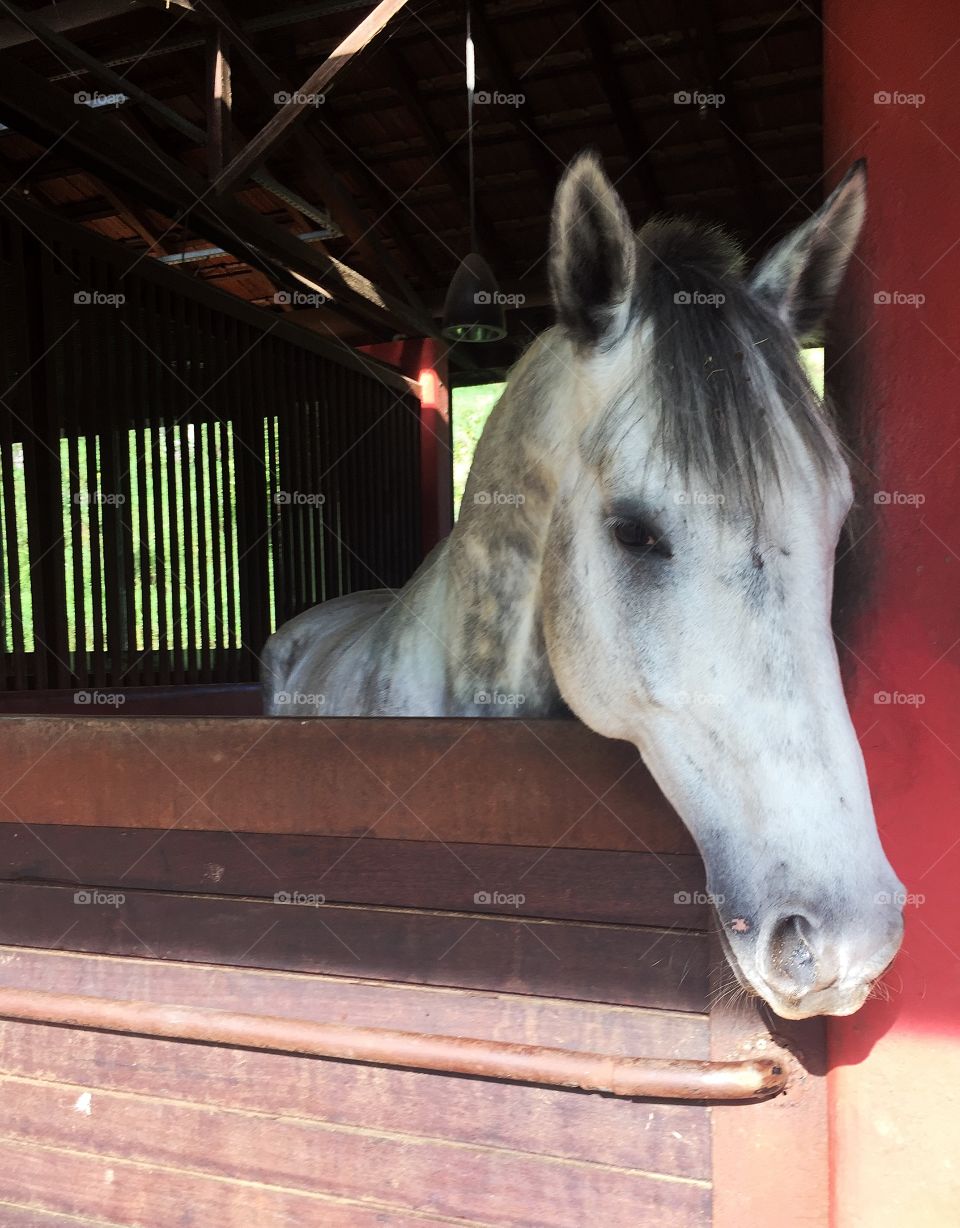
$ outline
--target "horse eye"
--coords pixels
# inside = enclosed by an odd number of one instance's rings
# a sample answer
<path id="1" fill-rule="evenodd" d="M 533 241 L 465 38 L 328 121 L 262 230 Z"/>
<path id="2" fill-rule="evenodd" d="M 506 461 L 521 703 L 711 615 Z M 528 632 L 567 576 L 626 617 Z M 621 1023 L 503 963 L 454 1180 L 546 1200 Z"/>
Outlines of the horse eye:
<path id="1" fill-rule="evenodd" d="M 612 526 L 614 536 L 619 545 L 633 554 L 641 557 L 652 555 L 664 558 L 672 558 L 672 553 L 665 537 L 641 520 L 616 520 Z"/>

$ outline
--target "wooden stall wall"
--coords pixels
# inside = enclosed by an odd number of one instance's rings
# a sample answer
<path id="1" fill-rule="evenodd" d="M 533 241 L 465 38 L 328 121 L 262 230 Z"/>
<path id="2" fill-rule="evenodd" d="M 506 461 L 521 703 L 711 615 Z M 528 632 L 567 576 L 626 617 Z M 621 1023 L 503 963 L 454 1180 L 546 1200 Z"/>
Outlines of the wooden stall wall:
<path id="1" fill-rule="evenodd" d="M 24 219 L 0 218 L 0 270 L 5 328 L 0 356 L 0 513 L 0 689 L 87 688 L 251 681 L 258 675 L 258 654 L 271 629 L 318 601 L 364 588 L 401 585 L 420 562 L 419 405 L 402 380 L 376 362 L 319 339 L 143 257 L 134 262 L 120 248 L 17 204 Z"/>
<path id="2" fill-rule="evenodd" d="M 822 1030 L 817 1023 L 773 1026 L 751 1002 L 734 1003 L 714 941 L 701 861 L 688 835 L 630 746 L 598 738 L 573 721 L 97 719 L 0 718 L 0 985 L 532 1044 L 636 1057 L 737 1060 L 791 1050 L 798 1054 L 787 1093 L 765 1103 L 721 1105 L 622 1099 L 543 1087 L 10 1021 L 0 1025 L 0 1201 L 14 1225 L 40 1211 L 149 1228 L 209 1221 L 240 1226 L 255 1212 L 265 1224 L 417 1225 L 452 1224 L 573 1228 L 589 1223 L 727 1228 L 747 1222 L 793 1228 L 826 1222 Z M 761 1165 L 780 1172 L 774 1200 L 752 1198 L 747 1179 Z"/>

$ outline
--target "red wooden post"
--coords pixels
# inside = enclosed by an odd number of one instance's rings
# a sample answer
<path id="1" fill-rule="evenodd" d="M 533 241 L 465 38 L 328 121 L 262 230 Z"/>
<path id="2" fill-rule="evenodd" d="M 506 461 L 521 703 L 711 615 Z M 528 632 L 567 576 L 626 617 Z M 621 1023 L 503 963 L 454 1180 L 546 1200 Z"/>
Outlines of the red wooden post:
<path id="1" fill-rule="evenodd" d="M 432 338 L 413 338 L 360 347 L 363 351 L 395 366 L 404 374 L 419 384 L 421 444 L 421 531 L 424 556 L 449 532 L 453 525 L 452 433 L 447 352 L 444 344 Z"/>
<path id="2" fill-rule="evenodd" d="M 958 471 L 960 460 L 960 318 L 957 307 L 960 247 L 956 200 L 960 199 L 960 131 L 957 120 L 960 23 L 955 6 L 892 0 L 876 5 L 827 0 L 824 13 L 826 162 L 833 182 L 856 156 L 868 157 L 869 199 L 866 235 L 844 289 L 828 363 L 842 355 L 827 381 L 859 410 L 873 489 L 864 496 L 872 528 L 862 547 L 873 557 L 874 581 L 853 641 L 851 705 L 865 751 L 882 838 L 907 892 L 905 945 L 890 977 L 891 1001 L 872 1001 L 852 1018 L 830 1021 L 832 1222 L 837 1228 L 954 1225 L 960 1200 L 960 929 L 960 829 L 956 820 L 960 793 L 960 547 Z"/>

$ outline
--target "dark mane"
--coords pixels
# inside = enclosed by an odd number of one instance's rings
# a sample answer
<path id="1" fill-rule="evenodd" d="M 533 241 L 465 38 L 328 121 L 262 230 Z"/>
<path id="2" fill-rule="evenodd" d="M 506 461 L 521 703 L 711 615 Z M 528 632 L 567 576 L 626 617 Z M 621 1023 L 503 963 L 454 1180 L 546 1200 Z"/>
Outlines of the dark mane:
<path id="1" fill-rule="evenodd" d="M 746 503 L 757 513 L 764 479 L 777 478 L 786 419 L 817 464 L 826 472 L 836 465 L 833 427 L 799 360 L 795 341 L 776 315 L 747 289 L 742 277 L 743 255 L 735 242 L 719 230 L 682 220 L 653 220 L 637 235 L 639 268 L 638 320 L 653 327 L 653 376 L 660 409 L 661 441 L 666 455 L 674 460 L 684 481 L 694 477 L 727 496 L 736 493 L 735 505 Z"/>

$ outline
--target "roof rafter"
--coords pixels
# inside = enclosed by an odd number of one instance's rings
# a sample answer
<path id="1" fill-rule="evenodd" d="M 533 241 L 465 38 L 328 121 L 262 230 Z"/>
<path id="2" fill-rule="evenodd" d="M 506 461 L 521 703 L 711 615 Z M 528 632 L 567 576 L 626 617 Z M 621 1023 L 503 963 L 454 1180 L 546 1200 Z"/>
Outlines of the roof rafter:
<path id="1" fill-rule="evenodd" d="M 234 158 L 217 179 L 218 191 L 225 191 L 239 182 L 270 154 L 296 123 L 300 123 L 314 106 L 312 99 L 323 96 L 338 73 L 375 38 L 392 16 L 405 6 L 408 0 L 381 0 L 374 10 L 342 41 L 324 61 L 276 111 L 274 115 Z"/>

